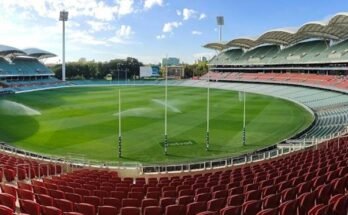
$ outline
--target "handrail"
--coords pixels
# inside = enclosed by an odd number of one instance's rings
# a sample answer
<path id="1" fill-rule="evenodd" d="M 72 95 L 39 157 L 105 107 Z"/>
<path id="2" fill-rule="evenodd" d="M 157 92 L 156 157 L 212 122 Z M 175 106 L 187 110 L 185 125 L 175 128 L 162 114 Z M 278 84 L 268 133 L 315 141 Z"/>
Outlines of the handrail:
<path id="1" fill-rule="evenodd" d="M 47 167 L 46 172 L 46 176 L 49 176 L 49 164 L 47 163 L 39 163 L 38 166 L 38 177 L 41 178 L 41 166 L 46 166 Z"/>

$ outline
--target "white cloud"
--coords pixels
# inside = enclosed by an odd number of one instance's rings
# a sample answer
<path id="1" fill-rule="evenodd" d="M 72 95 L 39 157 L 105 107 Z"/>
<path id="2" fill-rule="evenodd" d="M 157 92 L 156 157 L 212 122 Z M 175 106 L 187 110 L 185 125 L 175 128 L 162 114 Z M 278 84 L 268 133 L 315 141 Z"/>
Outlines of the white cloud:
<path id="1" fill-rule="evenodd" d="M 162 30 L 164 33 L 169 33 L 173 31 L 175 27 L 176 28 L 177 28 L 183 24 L 180 22 L 168 22 L 170 23 L 165 23 Z"/>
<path id="2" fill-rule="evenodd" d="M 205 13 L 201 13 L 198 19 L 201 20 L 206 18 L 206 14 Z"/>
<path id="3" fill-rule="evenodd" d="M 131 26 L 127 25 L 121 25 L 121 27 L 117 30 L 116 35 L 120 38 L 128 39 L 132 34 L 134 34 L 134 32 L 132 30 Z"/>
<path id="4" fill-rule="evenodd" d="M 163 4 L 163 0 L 145 0 L 144 3 L 144 8 L 146 9 L 150 9 L 155 6 L 158 5 L 158 6 L 162 6 Z"/>
<path id="5" fill-rule="evenodd" d="M 71 41 L 73 43 L 78 44 L 95 45 L 107 45 L 107 42 L 103 40 L 95 38 L 93 35 L 85 31 L 76 31 L 73 33 L 69 34 L 69 41 Z"/>
<path id="6" fill-rule="evenodd" d="M 120 44 L 132 44 L 136 43 L 134 41 L 130 41 L 130 37 L 134 34 L 134 32 L 131 27 L 132 26 L 126 25 L 121 25 L 121 27 L 116 31 L 116 35 L 108 39 L 108 41 L 113 43 Z"/>
<path id="7" fill-rule="evenodd" d="M 166 35 L 164 34 L 159 34 L 161 35 L 157 35 L 156 38 L 157 40 L 161 40 L 166 38 Z"/>
<path id="8" fill-rule="evenodd" d="M 176 10 L 176 14 L 179 16 L 182 16 L 183 20 L 188 21 L 186 20 L 192 19 L 196 19 L 201 20 L 206 18 L 206 14 L 204 13 L 200 13 L 197 11 L 193 9 L 185 8 L 181 11 L 182 10 Z"/>
<path id="9" fill-rule="evenodd" d="M 197 13 L 198 12 L 192 9 L 184 8 L 182 13 L 183 17 L 183 20 L 188 20 L 193 17 L 196 16 Z"/>
<path id="10" fill-rule="evenodd" d="M 105 3 L 104 1 L 94 0 L 76 0 L 72 1 L 60 0 L 22 0 L 10 1 L 5 1 L 0 1 L 0 8 L 2 8 L 6 11 L 12 11 L 14 15 L 14 13 L 19 12 L 18 10 L 30 11 L 38 16 L 52 19 L 57 20 L 59 15 L 59 11 L 63 9 L 69 11 L 69 18 L 83 16 L 92 17 L 98 20 L 106 21 L 110 21 L 118 17 L 133 13 L 134 11 L 134 0 L 117 0 L 111 4 Z"/>
<path id="11" fill-rule="evenodd" d="M 134 0 L 117 0 L 117 2 L 119 6 L 118 11 L 118 15 L 121 16 L 130 14 L 134 12 L 133 3 L 134 5 Z"/>
<path id="12" fill-rule="evenodd" d="M 105 22 L 95 21 L 91 20 L 86 22 L 91 28 L 91 32 L 96 32 L 108 30 L 111 30 L 112 28 L 109 23 Z M 70 23 L 72 22 L 68 22 L 66 23 Z"/>
<path id="13" fill-rule="evenodd" d="M 202 35 L 202 32 L 194 30 L 194 31 L 191 32 L 193 36 L 194 35 Z"/>

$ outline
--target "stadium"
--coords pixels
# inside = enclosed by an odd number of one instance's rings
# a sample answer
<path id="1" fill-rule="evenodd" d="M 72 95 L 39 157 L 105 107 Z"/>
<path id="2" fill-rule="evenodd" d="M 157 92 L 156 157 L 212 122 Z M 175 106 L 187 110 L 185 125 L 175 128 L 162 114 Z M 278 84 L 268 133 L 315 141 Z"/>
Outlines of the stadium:
<path id="1" fill-rule="evenodd" d="M 315 21 L 303 24 L 297 28 L 283 28 L 267 31 L 253 38 L 239 37 L 227 41 L 209 42 L 202 46 L 217 53 L 207 62 L 208 70 L 200 76 L 185 77 L 183 66 L 172 66 L 180 69 L 179 78 L 168 77 L 168 65 L 156 66 L 156 77 L 141 79 L 141 66 L 132 59 L 124 61 L 131 64 L 130 70 L 120 63 L 115 64 L 102 74 L 103 65 L 94 68 L 101 79 L 69 79 L 69 74 L 75 72 L 79 75 L 86 71 L 74 71 L 72 64 L 65 65 L 65 23 L 68 19 L 67 11 L 60 11 L 60 19 L 63 23 L 62 61 L 53 67 L 45 64 L 46 59 L 58 57 L 53 52 L 44 50 L 40 47 L 21 49 L 6 44 L 0 45 L 0 151 L 1 170 L 0 215 L 26 214 L 33 215 L 344 215 L 348 214 L 348 90 L 348 13 L 338 13 L 329 17 L 326 21 Z M 223 23 L 222 17 L 217 17 L 219 28 Z M 54 71 L 57 67 L 59 74 Z"/>

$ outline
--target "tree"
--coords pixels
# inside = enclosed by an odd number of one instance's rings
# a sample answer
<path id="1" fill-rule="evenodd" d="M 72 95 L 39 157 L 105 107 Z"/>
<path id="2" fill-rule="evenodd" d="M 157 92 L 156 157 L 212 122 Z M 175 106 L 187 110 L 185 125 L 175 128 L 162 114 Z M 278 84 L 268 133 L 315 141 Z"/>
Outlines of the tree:
<path id="1" fill-rule="evenodd" d="M 118 79 L 116 78 L 125 79 L 127 75 L 128 80 L 135 76 L 139 76 L 140 68 L 143 64 L 135 58 L 129 57 L 125 59 L 114 59 L 107 62 L 102 62 L 88 61 L 84 58 L 80 58 L 77 62 L 70 62 L 66 64 L 66 77 L 69 79 L 103 79 L 107 74 L 111 74 L 113 77 L 113 79 Z M 59 64 L 51 67 L 52 70 L 57 78 L 61 79 L 61 68 L 63 67 Z"/>

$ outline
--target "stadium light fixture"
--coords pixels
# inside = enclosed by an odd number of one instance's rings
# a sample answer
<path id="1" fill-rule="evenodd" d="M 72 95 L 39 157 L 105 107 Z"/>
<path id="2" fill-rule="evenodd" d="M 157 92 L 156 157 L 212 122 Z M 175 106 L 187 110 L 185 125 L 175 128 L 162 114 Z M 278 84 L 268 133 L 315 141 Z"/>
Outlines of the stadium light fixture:
<path id="1" fill-rule="evenodd" d="M 60 11 L 59 21 L 62 21 L 62 81 L 64 81 L 66 80 L 66 76 L 65 59 L 65 22 L 68 21 L 68 12 L 64 10 L 62 11 Z"/>
<path id="2" fill-rule="evenodd" d="M 219 42 L 223 41 L 222 40 L 222 27 L 224 24 L 224 17 L 222 16 L 217 16 L 216 18 L 218 27 L 219 29 Z"/>

